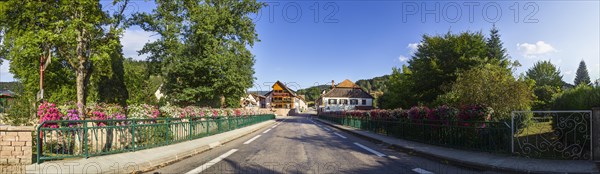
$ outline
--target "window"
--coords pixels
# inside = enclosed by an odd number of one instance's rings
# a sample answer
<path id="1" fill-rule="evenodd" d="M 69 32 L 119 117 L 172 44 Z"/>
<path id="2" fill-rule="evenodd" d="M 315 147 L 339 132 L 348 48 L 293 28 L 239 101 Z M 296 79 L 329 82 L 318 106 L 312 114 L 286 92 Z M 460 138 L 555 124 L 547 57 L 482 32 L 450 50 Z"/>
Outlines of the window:
<path id="1" fill-rule="evenodd" d="M 328 102 L 328 104 L 337 104 L 337 99 L 329 99 Z"/>
<path id="2" fill-rule="evenodd" d="M 348 104 L 348 100 L 346 99 L 341 99 L 340 101 L 340 105 L 341 104 L 347 105 Z"/>
<path id="3" fill-rule="evenodd" d="M 362 105 L 367 105 L 367 100 L 365 99 L 362 100 Z"/>
<path id="4" fill-rule="evenodd" d="M 350 101 L 350 105 L 358 105 L 358 100 L 356 99 L 351 99 Z"/>

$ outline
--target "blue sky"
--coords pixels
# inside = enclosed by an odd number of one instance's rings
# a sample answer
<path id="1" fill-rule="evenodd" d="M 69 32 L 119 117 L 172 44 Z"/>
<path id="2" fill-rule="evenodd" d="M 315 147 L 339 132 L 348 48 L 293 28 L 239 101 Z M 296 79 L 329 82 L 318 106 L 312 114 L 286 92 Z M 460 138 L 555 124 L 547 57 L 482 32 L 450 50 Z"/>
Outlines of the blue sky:
<path id="1" fill-rule="evenodd" d="M 419 44 L 423 34 L 432 35 L 469 31 L 482 32 L 487 35 L 494 22 L 500 30 L 501 38 L 513 60 L 518 60 L 523 66 L 516 70 L 515 75 L 522 73 L 539 60 L 549 60 L 558 66 L 564 75 L 563 80 L 572 83 L 580 60 L 585 60 L 591 77 L 596 80 L 600 75 L 600 1 L 534 1 L 530 2 L 516 1 L 485 1 L 481 2 L 465 1 L 406 1 L 402 2 L 390 1 L 350 1 L 265 1 L 269 6 L 262 9 L 258 15 L 253 15 L 261 42 L 256 43 L 251 49 L 256 58 L 255 70 L 256 84 L 251 90 L 264 90 L 276 80 L 287 82 L 292 89 L 304 88 L 318 84 L 328 84 L 332 80 L 339 82 L 347 78 L 353 81 L 389 74 L 392 68 L 402 66 L 412 55 L 414 46 Z M 152 33 L 148 33 L 135 26 L 127 29 L 122 40 L 125 56 L 143 60 L 145 55 L 139 56 L 135 53 L 145 42 L 156 38 Z M 136 1 L 131 11 L 150 11 L 154 6 L 153 2 Z M 12 81 L 6 61 L 0 68 L 0 81 Z"/>

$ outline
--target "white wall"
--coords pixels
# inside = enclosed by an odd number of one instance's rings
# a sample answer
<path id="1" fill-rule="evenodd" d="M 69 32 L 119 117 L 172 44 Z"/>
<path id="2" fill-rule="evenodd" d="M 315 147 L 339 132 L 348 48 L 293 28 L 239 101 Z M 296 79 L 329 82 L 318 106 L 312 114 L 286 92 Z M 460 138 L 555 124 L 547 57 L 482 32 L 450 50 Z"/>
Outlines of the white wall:
<path id="1" fill-rule="evenodd" d="M 322 101 L 324 104 L 325 111 L 332 111 L 349 110 L 354 109 L 355 106 L 372 106 L 373 99 L 369 98 L 348 98 L 330 97 L 324 97 Z M 341 99 L 345 99 L 348 100 L 348 104 L 343 105 L 339 103 Z M 357 105 L 354 105 L 350 104 L 350 100 L 353 99 L 357 99 L 358 101 Z M 329 100 L 331 99 L 333 99 L 337 100 L 336 104 L 329 104 Z M 362 100 L 366 100 L 366 104 L 364 105 L 362 104 Z"/>

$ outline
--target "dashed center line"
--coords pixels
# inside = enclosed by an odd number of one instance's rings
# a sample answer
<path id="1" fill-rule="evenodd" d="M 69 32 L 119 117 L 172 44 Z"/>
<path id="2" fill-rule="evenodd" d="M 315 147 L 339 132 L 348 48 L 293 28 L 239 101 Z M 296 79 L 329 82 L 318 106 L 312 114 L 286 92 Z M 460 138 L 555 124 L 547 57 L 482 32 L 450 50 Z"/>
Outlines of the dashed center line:
<path id="1" fill-rule="evenodd" d="M 244 144 L 248 144 L 260 137 L 262 135 L 258 135 L 250 139 L 243 143 Z"/>
<path id="2" fill-rule="evenodd" d="M 279 125 L 275 125 L 270 128 L 275 128 Z"/>
<path id="3" fill-rule="evenodd" d="M 334 133 L 334 134 L 344 139 L 348 138 L 344 136 L 335 132 Z"/>
<path id="4" fill-rule="evenodd" d="M 354 144 L 374 154 L 380 157 L 384 157 L 386 155 L 384 154 L 369 148 L 359 143 L 355 142 L 354 143 Z"/>
<path id="5" fill-rule="evenodd" d="M 266 133 L 270 131 L 272 129 L 268 129 L 263 132 L 264 133 Z"/>
<path id="6" fill-rule="evenodd" d="M 415 168 L 411 170 L 415 172 L 416 172 L 420 174 L 434 174 L 432 172 L 419 168 Z"/>
<path id="7" fill-rule="evenodd" d="M 186 173 L 187 174 L 195 174 L 200 173 L 205 170 L 209 168 L 213 165 L 219 162 L 225 158 L 229 156 L 239 150 L 237 149 L 232 149 L 224 154 L 194 169 Z"/>

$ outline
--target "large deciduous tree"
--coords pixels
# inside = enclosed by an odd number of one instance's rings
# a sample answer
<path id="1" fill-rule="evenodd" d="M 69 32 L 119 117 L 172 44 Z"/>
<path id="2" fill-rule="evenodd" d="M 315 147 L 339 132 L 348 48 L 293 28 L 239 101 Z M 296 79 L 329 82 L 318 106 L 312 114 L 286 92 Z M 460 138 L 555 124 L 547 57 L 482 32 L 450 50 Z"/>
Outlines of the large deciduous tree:
<path id="1" fill-rule="evenodd" d="M 547 85 L 559 88 L 563 86 L 565 82 L 562 81 L 562 76 L 560 70 L 554 65 L 549 61 L 539 61 L 536 63 L 526 72 L 526 77 L 535 81 L 536 86 L 543 86 Z"/>
<path id="2" fill-rule="evenodd" d="M 591 82 L 585 62 L 582 60 L 580 63 L 578 68 L 576 72 L 576 76 L 574 80 L 574 84 L 577 86 L 582 84 L 585 85 L 590 85 Z"/>
<path id="3" fill-rule="evenodd" d="M 142 13 L 134 16 L 133 23 L 140 25 L 145 30 L 159 34 L 161 38 L 144 46 L 140 53 L 149 53 L 149 62 L 159 62 L 160 68 L 165 80 L 164 91 L 168 99 L 176 104 L 195 104 L 209 106 L 225 106 L 220 102 L 224 97 L 226 106 L 238 106 L 240 97 L 244 94 L 246 89 L 252 86 L 254 78 L 254 57 L 245 46 L 252 46 L 258 40 L 254 23 L 248 15 L 257 12 L 264 5 L 253 0 L 243 1 L 228 0 L 218 1 L 207 0 L 203 1 L 191 1 L 175 0 L 173 1 L 156 1 L 157 7 L 152 13 Z"/>
<path id="4" fill-rule="evenodd" d="M 562 75 L 560 74 L 560 70 L 556 67 L 549 61 L 539 61 L 532 66 L 526 73 L 526 78 L 530 79 L 535 81 L 534 93 L 537 99 L 533 102 L 533 109 L 538 110 L 546 110 L 551 109 L 551 105 L 553 97 L 561 92 L 561 89 L 565 83 L 562 79 Z"/>
<path id="5" fill-rule="evenodd" d="M 79 112 L 83 113 L 86 101 L 86 94 L 90 78 L 93 71 L 104 72 L 106 76 L 112 73 L 112 69 L 102 66 L 95 66 L 96 62 L 100 65 L 111 63 L 111 57 L 115 54 L 114 49 L 121 45 L 118 40 L 120 29 L 119 24 L 124 18 L 116 18 L 103 11 L 100 2 L 96 0 L 33 1 L 15 1 L 4 2 L 9 8 L 2 8 L 2 24 L 5 34 L 3 40 L 3 50 L 4 56 L 11 61 L 10 71 L 14 74 L 17 79 L 21 80 L 30 92 L 39 90 L 38 83 L 40 64 L 51 61 L 44 74 L 47 81 L 51 82 L 48 87 L 52 89 L 52 85 L 58 86 L 55 90 L 69 93 L 72 89 L 69 84 L 75 83 L 76 96 Z M 114 5 L 121 1 L 114 1 Z M 127 4 L 125 0 L 123 6 Z"/>
<path id="6" fill-rule="evenodd" d="M 479 65 L 491 62 L 488 56 L 488 50 L 484 36 L 480 33 L 464 32 L 465 33 L 455 34 L 448 33 L 442 36 L 430 36 L 424 35 L 420 45 L 409 63 L 408 67 L 412 72 L 411 80 L 413 80 L 413 85 L 411 91 L 417 94 L 416 99 L 421 102 L 428 103 L 434 101 L 438 96 L 447 92 L 459 73 L 470 69 Z"/>
<path id="7" fill-rule="evenodd" d="M 388 109 L 401 108 L 409 108 L 414 105 L 418 104 L 415 98 L 415 94 L 410 90 L 413 85 L 411 78 L 412 73 L 407 66 L 403 66 L 401 69 L 395 68 L 392 69 L 392 73 L 389 77 L 388 75 L 388 79 L 385 83 L 386 88 L 382 96 L 378 99 L 379 105 L 382 108 Z"/>

